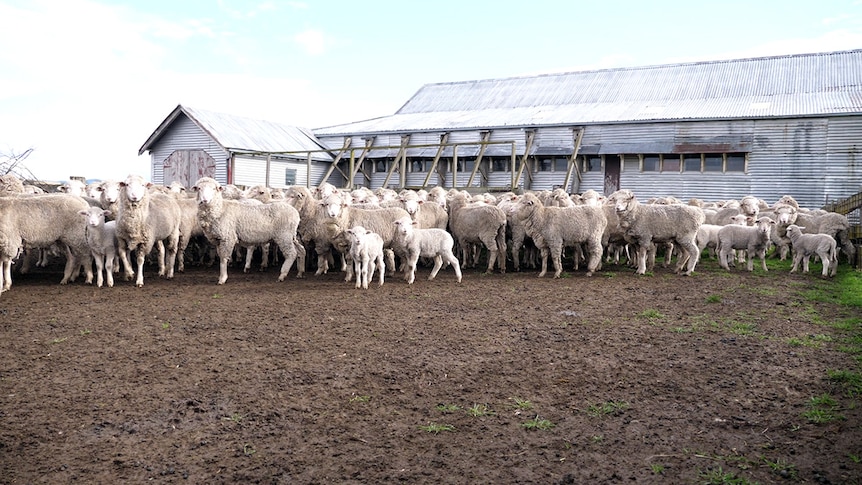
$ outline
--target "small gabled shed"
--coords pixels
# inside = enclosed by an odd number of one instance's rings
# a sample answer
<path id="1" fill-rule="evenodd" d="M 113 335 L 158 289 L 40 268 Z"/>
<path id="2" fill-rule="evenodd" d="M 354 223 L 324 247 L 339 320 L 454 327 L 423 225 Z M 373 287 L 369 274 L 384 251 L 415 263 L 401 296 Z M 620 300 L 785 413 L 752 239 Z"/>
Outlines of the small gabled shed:
<path id="1" fill-rule="evenodd" d="M 151 158 L 151 179 L 154 183 L 167 185 L 175 180 L 188 187 L 204 176 L 212 177 L 224 184 L 228 183 L 244 186 L 263 184 L 275 188 L 296 184 L 310 186 L 318 186 L 332 164 L 333 158 L 318 142 L 310 130 L 295 126 L 231 115 L 178 105 L 153 132 L 139 150 L 139 155 L 149 151 Z"/>

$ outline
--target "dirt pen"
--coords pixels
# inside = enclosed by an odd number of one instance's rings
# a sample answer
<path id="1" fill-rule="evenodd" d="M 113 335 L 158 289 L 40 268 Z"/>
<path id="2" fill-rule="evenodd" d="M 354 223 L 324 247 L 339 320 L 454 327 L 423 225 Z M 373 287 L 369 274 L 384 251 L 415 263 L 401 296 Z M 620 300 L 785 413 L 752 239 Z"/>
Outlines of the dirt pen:
<path id="1" fill-rule="evenodd" d="M 691 277 L 680 277 L 661 267 L 641 278 L 623 266 L 606 267 L 591 278 L 572 271 L 559 280 L 536 278 L 536 272 L 485 275 L 469 269 L 458 286 L 450 268 L 429 283 L 422 267 L 412 288 L 395 277 L 364 292 L 333 274 L 277 283 L 275 271 L 245 274 L 232 267 L 227 285 L 216 286 L 217 270 L 191 267 L 171 281 L 159 280 L 150 267 L 143 289 L 121 280 L 115 288 L 95 288 L 78 283 L 60 287 L 57 268 L 17 277 L 11 290 L 0 296 L 0 483 L 115 483 L 122 480 L 163 483 L 781 483 L 862 483 L 862 432 L 859 401 L 860 309 L 834 301 L 840 281 L 787 273 L 788 265 L 770 260 L 771 272 L 721 271 L 713 260 L 704 260 Z M 838 279 L 854 271 L 844 263 Z"/>

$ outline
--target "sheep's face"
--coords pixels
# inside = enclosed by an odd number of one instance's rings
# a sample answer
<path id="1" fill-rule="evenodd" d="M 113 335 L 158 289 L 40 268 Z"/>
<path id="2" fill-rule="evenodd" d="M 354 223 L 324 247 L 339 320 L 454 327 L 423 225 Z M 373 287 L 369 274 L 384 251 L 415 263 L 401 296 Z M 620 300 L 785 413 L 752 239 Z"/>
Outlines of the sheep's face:
<path id="1" fill-rule="evenodd" d="M 323 205 L 326 212 L 329 217 L 334 218 L 338 218 L 341 214 L 343 208 L 345 204 L 340 200 L 336 198 L 330 198 L 320 203 Z"/>
<path id="2" fill-rule="evenodd" d="M 784 205 L 775 209 L 775 213 L 777 217 L 778 222 L 783 225 L 791 224 L 795 222 L 797 214 L 795 207 L 788 205 Z"/>
<path id="3" fill-rule="evenodd" d="M 197 200 L 199 204 L 209 204 L 216 198 L 218 193 L 223 189 L 220 185 L 209 183 L 200 183 L 194 187 L 194 189 L 197 195 Z"/>
<path id="4" fill-rule="evenodd" d="M 83 215 L 87 225 L 93 227 L 97 227 L 104 224 L 106 215 L 110 214 L 110 211 L 104 210 L 97 207 L 91 207 L 88 209 L 79 211 L 79 214 Z"/>
<path id="5" fill-rule="evenodd" d="M 768 217 L 762 217 L 758 219 L 755 225 L 758 231 L 764 234 L 768 237 L 772 229 L 776 223 L 775 221 Z"/>
<path id="6" fill-rule="evenodd" d="M 623 213 L 630 210 L 630 206 L 634 200 L 634 196 L 631 192 L 627 191 L 621 191 L 614 194 L 611 198 L 611 201 L 614 205 L 616 213 Z"/>
<path id="7" fill-rule="evenodd" d="M 422 201 L 417 198 L 413 198 L 407 197 L 409 198 L 400 198 L 405 210 L 410 214 L 413 215 L 419 212 Z"/>
<path id="8" fill-rule="evenodd" d="M 790 224 L 786 230 L 786 234 L 791 240 L 797 236 L 802 234 L 805 227 L 798 226 L 794 224 Z"/>
<path id="9" fill-rule="evenodd" d="M 120 184 L 125 191 L 125 197 L 131 202 L 140 202 L 146 196 L 148 189 L 148 184 L 143 181 L 140 177 L 128 177 L 126 181 Z"/>
<path id="10" fill-rule="evenodd" d="M 120 192 L 120 185 L 118 182 L 114 182 L 106 181 L 101 184 L 98 188 L 99 193 L 101 198 L 107 203 L 112 204 L 119 200 Z"/>
<path id="11" fill-rule="evenodd" d="M 409 235 L 412 231 L 414 222 L 411 218 L 404 217 L 394 221 L 396 234 L 400 236 L 405 236 Z"/>

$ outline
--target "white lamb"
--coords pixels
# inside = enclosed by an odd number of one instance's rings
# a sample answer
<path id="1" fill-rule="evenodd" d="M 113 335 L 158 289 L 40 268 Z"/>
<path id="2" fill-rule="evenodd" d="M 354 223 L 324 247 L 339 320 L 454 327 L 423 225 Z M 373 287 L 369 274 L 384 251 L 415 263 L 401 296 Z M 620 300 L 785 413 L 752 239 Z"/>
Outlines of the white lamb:
<path id="1" fill-rule="evenodd" d="M 378 286 L 382 286 L 384 282 L 385 265 L 384 261 L 383 240 L 380 235 L 357 225 L 346 231 L 350 244 L 349 254 L 353 262 L 356 279 L 355 288 L 367 289 L 376 269 L 379 275 Z"/>
<path id="2" fill-rule="evenodd" d="M 793 265 L 790 272 L 793 273 L 797 271 L 800 261 L 803 263 L 803 273 L 809 273 L 809 262 L 811 255 L 816 254 L 820 259 L 822 263 L 822 277 L 835 276 L 837 273 L 838 259 L 837 252 L 837 243 L 833 237 L 827 234 L 803 234 L 805 228 L 791 223 L 786 230 L 786 234 L 790 238 L 793 251 Z"/>
<path id="3" fill-rule="evenodd" d="M 419 257 L 434 259 L 434 265 L 428 279 L 429 281 L 434 279 L 445 262 L 452 266 L 455 272 L 457 282 L 460 283 L 462 279 L 462 274 L 458 260 L 453 253 L 454 239 L 447 231 L 437 228 L 420 228 L 419 223 L 407 217 L 402 217 L 394 222 L 396 228 L 394 244 L 395 251 L 402 255 L 406 262 L 405 278 L 410 286 L 415 280 L 415 272 Z"/>
<path id="4" fill-rule="evenodd" d="M 79 212 L 85 219 L 87 240 L 96 266 L 96 285 L 101 288 L 106 280 L 107 287 L 113 287 L 114 283 L 113 277 L 114 261 L 117 257 L 116 221 L 105 221 L 105 217 L 111 212 L 95 207 L 90 207 Z"/>
<path id="5" fill-rule="evenodd" d="M 722 268 L 729 270 L 729 262 L 733 260 L 733 251 L 740 249 L 747 250 L 747 271 L 753 271 L 753 262 L 755 257 L 759 257 L 763 271 L 768 271 L 765 261 L 765 256 L 770 240 L 770 235 L 776 222 L 767 216 L 763 216 L 756 221 L 754 226 L 745 226 L 733 224 L 724 226 L 718 232 L 718 243 L 719 263 Z"/>

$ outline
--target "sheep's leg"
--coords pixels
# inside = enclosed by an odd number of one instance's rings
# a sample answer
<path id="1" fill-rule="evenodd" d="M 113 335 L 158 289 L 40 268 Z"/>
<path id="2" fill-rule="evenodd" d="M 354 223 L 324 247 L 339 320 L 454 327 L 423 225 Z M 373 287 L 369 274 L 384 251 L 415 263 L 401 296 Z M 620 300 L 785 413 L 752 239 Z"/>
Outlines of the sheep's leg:
<path id="1" fill-rule="evenodd" d="M 383 286 L 384 282 L 385 264 L 383 258 L 381 254 L 376 260 L 378 275 L 378 286 Z"/>
<path id="2" fill-rule="evenodd" d="M 167 244 L 167 251 L 165 263 L 166 267 L 166 272 L 165 277 L 168 279 L 173 279 L 178 251 L 179 235 L 169 237 Z"/>
<path id="3" fill-rule="evenodd" d="M 384 252 L 386 264 L 389 269 L 388 273 L 391 278 L 395 273 L 396 268 L 394 251 L 391 249 L 384 249 Z"/>
<path id="4" fill-rule="evenodd" d="M 11 258 L 5 257 L 0 262 L 0 293 L 1 293 L 10 289 L 12 281 L 11 274 L 11 267 L 12 263 Z"/>
<path id="5" fill-rule="evenodd" d="M 284 261 L 282 264 L 278 281 L 284 281 L 288 275 L 290 270 L 297 258 L 297 249 L 292 241 L 284 241 L 284 244 L 278 244 L 278 247 L 284 257 Z M 268 259 L 268 255 L 266 255 L 266 259 Z M 304 256 L 303 258 L 303 265 L 304 263 Z"/>
<path id="6" fill-rule="evenodd" d="M 809 273 L 809 269 L 810 255 L 807 254 L 803 256 L 803 274 L 805 274 Z"/>
<path id="7" fill-rule="evenodd" d="M 455 272 L 457 281 L 459 284 L 462 280 L 462 273 L 457 261 L 457 259 L 451 252 L 445 255 L 445 260 L 452 266 Z"/>
<path id="8" fill-rule="evenodd" d="M 505 232 L 505 224 L 498 229 L 495 240 L 496 244 L 497 244 L 495 258 L 499 264 L 500 273 L 505 275 L 506 269 L 506 258 L 505 256 L 507 252 Z"/>
<path id="9" fill-rule="evenodd" d="M 160 240 L 161 241 L 156 241 L 157 259 L 158 266 L 159 270 L 158 275 L 163 278 L 166 275 L 165 258 L 166 251 L 164 242 Z"/>
<path id="10" fill-rule="evenodd" d="M 105 255 L 94 252 L 93 251 L 92 256 L 95 263 L 96 271 L 96 286 L 100 288 L 103 286 L 104 282 L 103 275 L 104 267 L 104 263 Z"/>
<path id="11" fill-rule="evenodd" d="M 297 271 L 297 278 L 303 278 L 305 273 L 306 261 L 307 252 L 303 243 L 297 239 L 294 239 L 292 244 L 297 255 L 296 263 Z"/>
<path id="12" fill-rule="evenodd" d="M 318 245 L 314 248 L 317 254 L 317 269 L 314 276 L 318 276 L 322 274 L 326 274 L 328 271 L 328 258 L 329 248 L 323 248 Z"/>
<path id="13" fill-rule="evenodd" d="M 546 247 L 539 248 L 540 254 L 541 264 L 540 273 L 536 276 L 541 278 L 545 276 L 547 272 L 548 261 L 549 251 Z"/>
<path id="14" fill-rule="evenodd" d="M 829 268 L 831 260 L 828 252 L 825 251 L 818 253 L 820 257 L 822 264 L 822 271 L 821 276 L 826 278 L 829 274 Z"/>
<path id="15" fill-rule="evenodd" d="M 586 261 L 587 265 L 587 271 L 586 276 L 592 276 L 596 270 L 601 269 L 602 263 L 602 258 L 604 251 L 604 249 L 600 241 L 592 240 L 587 243 L 587 254 L 590 258 Z"/>
<path id="16" fill-rule="evenodd" d="M 554 246 L 549 248 L 555 271 L 554 278 L 560 278 L 562 271 L 562 246 Z"/>
<path id="17" fill-rule="evenodd" d="M 362 289 L 368 289 L 369 269 L 369 259 L 367 255 L 363 254 L 360 269 L 361 273 L 356 275 L 358 283 L 361 279 L 361 285 Z"/>
<path id="18" fill-rule="evenodd" d="M 442 267 L 443 263 L 442 255 L 438 254 L 434 256 L 434 264 L 430 274 L 428 278 L 429 281 L 434 280 L 439 271 Z"/>
<path id="19" fill-rule="evenodd" d="M 252 262 L 253 256 L 255 250 L 255 246 L 246 246 L 246 254 L 243 271 L 245 273 L 249 273 Z"/>
<path id="20" fill-rule="evenodd" d="M 511 249 L 511 255 L 515 271 L 520 271 L 520 256 L 521 250 L 524 244 L 525 235 L 523 230 L 513 228 L 512 232 Z"/>
<path id="21" fill-rule="evenodd" d="M 348 276 L 345 280 L 345 282 L 349 282 L 351 277 L 354 272 L 356 275 L 355 288 L 360 290 L 361 286 L 361 273 L 362 275 L 361 259 L 354 259 L 352 264 L 353 270 L 348 272 Z"/>
<path id="22" fill-rule="evenodd" d="M 114 287 L 113 271 L 114 273 L 114 260 L 116 255 L 109 252 L 105 254 L 105 276 L 106 282 L 108 287 Z"/>
<path id="23" fill-rule="evenodd" d="M 647 260 L 650 255 L 654 258 L 654 254 L 655 246 L 652 242 L 645 242 L 638 245 L 636 256 L 637 262 L 638 267 L 637 268 L 636 274 L 645 274 L 647 270 Z"/>
<path id="24" fill-rule="evenodd" d="M 136 250 L 136 258 L 137 268 L 136 279 L 135 283 L 137 287 L 142 287 L 144 284 L 144 279 L 143 277 L 145 260 L 148 253 L 143 246 L 139 246 Z"/>
<path id="25" fill-rule="evenodd" d="M 260 246 L 262 254 L 261 259 L 260 271 L 265 271 L 268 266 L 270 253 L 271 243 L 267 243 Z"/>

